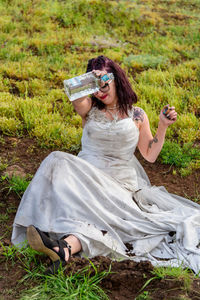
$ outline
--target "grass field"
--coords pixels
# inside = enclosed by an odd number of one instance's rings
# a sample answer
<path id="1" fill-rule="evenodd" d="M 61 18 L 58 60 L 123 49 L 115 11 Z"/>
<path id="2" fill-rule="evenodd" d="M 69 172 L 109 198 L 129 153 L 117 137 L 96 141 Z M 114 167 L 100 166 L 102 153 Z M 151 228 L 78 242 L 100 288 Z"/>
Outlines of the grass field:
<path id="1" fill-rule="evenodd" d="M 17 144 L 19 139 L 29 139 L 35 143 L 29 143 L 27 151 L 30 158 L 37 150 L 46 153 L 54 148 L 76 154 L 80 149 L 82 131 L 81 119 L 75 112 L 63 89 L 63 80 L 85 73 L 88 59 L 103 54 L 117 62 L 125 71 L 139 99 L 138 106 L 143 108 L 149 117 L 152 133 L 155 133 L 161 108 L 168 103 L 176 107 L 179 119 L 167 131 L 166 141 L 159 157 L 159 162 L 175 167 L 172 174 L 184 176 L 190 175 L 200 170 L 200 32 L 200 0 L 118 0 L 114 1 L 104 0 L 22 0 L 0 0 L 0 147 L 6 149 L 5 144 L 8 139 L 12 140 L 13 149 Z M 15 268 L 20 275 L 20 269 L 26 270 L 26 277 L 15 275 L 18 281 L 24 282 L 28 279 L 28 284 L 22 287 L 26 289 L 33 283 L 33 288 L 26 293 L 19 288 L 14 297 L 24 299 L 57 299 L 60 291 L 60 299 L 108 299 L 99 286 L 99 282 L 109 273 L 95 271 L 95 278 L 89 279 L 87 270 L 66 279 L 62 273 L 55 279 L 41 277 L 43 261 L 34 270 L 35 253 L 25 252 L 17 255 L 13 247 L 2 242 L 10 235 L 13 216 L 17 208 L 8 200 L 8 206 L 0 200 L 0 244 L 0 260 L 11 266 L 14 272 L 16 260 L 20 260 L 21 265 Z M 9 165 L 18 162 L 18 157 L 13 156 L 9 162 L 3 153 L 0 157 L 0 196 L 15 195 L 15 205 L 23 193 L 33 174 L 27 174 L 25 179 L 14 177 L 10 178 L 3 174 Z M 147 289 L 149 283 L 170 276 L 184 282 L 185 296 L 176 299 L 199 299 L 200 295 L 188 298 L 194 276 L 186 272 L 176 275 L 176 271 L 170 269 L 166 275 L 159 270 L 153 272 L 152 277 L 147 278 L 137 299 L 153 299 Z M 14 299 L 6 286 L 0 300 Z M 197 203 L 200 199 L 200 189 L 197 185 L 193 199 Z M 3 275 L 0 275 L 0 289 L 3 284 Z M 66 287 L 71 291 L 69 296 L 65 293 Z M 35 165 L 40 165 L 38 160 Z"/>
<path id="2" fill-rule="evenodd" d="M 174 105 L 179 115 L 177 122 L 168 129 L 167 136 L 167 142 L 160 157 L 161 161 L 165 163 L 170 163 L 187 169 L 183 175 L 200 166 L 199 142 L 200 138 L 200 88 L 199 81 L 200 77 L 199 46 L 200 39 L 199 26 L 200 21 L 199 12 L 200 0 L 180 1 L 149 1 L 102 1 L 98 0 L 62 1 L 52 1 L 36 0 L 20 2 L 16 0 L 10 1 L 0 0 L 0 26 L 1 30 L 0 41 L 0 129 L 3 134 L 14 136 L 22 136 L 28 134 L 32 137 L 36 137 L 41 147 L 55 147 L 75 153 L 80 149 L 80 142 L 82 130 L 80 117 L 74 112 L 71 104 L 64 93 L 62 80 L 84 73 L 89 58 L 104 54 L 119 63 L 125 70 L 139 98 L 139 104 L 148 114 L 153 134 L 156 129 L 160 110 L 166 104 Z"/>

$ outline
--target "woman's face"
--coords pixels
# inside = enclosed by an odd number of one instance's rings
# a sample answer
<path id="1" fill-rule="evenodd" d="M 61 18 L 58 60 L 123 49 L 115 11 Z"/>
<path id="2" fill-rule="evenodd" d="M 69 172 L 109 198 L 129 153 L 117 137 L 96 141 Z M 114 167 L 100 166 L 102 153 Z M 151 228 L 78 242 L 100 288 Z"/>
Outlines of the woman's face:
<path id="1" fill-rule="evenodd" d="M 113 106 L 117 105 L 118 101 L 117 93 L 116 92 L 116 88 L 114 80 L 112 80 L 112 81 L 109 85 L 109 90 L 105 92 L 99 91 L 94 94 L 95 97 L 101 101 L 107 106 L 109 107 L 113 107 Z"/>

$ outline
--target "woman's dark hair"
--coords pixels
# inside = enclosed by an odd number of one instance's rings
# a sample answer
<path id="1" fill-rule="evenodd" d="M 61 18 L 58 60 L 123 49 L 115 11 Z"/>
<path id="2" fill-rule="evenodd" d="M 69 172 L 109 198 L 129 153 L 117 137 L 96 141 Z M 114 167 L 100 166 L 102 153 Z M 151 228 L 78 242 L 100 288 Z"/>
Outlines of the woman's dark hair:
<path id="1" fill-rule="evenodd" d="M 119 109 L 127 114 L 129 114 L 127 110 L 132 108 L 132 104 L 137 102 L 137 96 L 133 90 L 125 73 L 118 64 L 113 61 L 110 59 L 102 55 L 103 56 L 98 56 L 97 58 L 93 58 L 88 61 L 87 70 L 86 72 L 89 72 L 93 70 L 101 70 L 105 69 L 108 73 L 113 73 L 115 82 L 117 96 L 118 96 L 119 105 Z M 100 110 L 104 108 L 105 108 L 105 104 L 98 99 L 93 95 L 92 94 L 92 98 L 93 106 L 97 106 Z"/>

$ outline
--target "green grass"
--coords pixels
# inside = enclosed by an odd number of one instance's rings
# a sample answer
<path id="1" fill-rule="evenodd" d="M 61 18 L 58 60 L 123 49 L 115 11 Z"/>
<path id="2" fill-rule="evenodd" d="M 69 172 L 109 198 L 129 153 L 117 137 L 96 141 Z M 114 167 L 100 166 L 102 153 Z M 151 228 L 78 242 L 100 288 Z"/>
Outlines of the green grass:
<path id="1" fill-rule="evenodd" d="M 154 277 L 149 278 L 142 287 L 139 292 L 140 293 L 136 298 L 136 300 L 141 300 L 145 299 L 149 300 L 151 299 L 151 295 L 148 291 L 144 291 L 144 289 L 147 289 L 149 285 L 152 281 L 159 280 L 178 281 L 182 281 L 183 283 L 183 288 L 182 286 L 183 291 L 187 292 L 190 291 L 193 280 L 195 277 L 191 270 L 187 269 L 183 269 L 182 266 L 178 267 L 172 267 L 168 266 L 170 267 L 155 267 L 153 271 L 151 272 L 153 276 Z"/>
<path id="2" fill-rule="evenodd" d="M 17 261 L 21 263 L 21 267 L 26 271 L 26 275 L 19 280 L 19 284 L 24 282 L 28 287 L 28 282 L 35 286 L 22 292 L 20 299 L 22 300 L 31 299 L 37 300 L 48 299 L 56 299 L 99 300 L 107 300 L 109 299 L 104 291 L 99 286 L 100 282 L 111 272 L 111 267 L 107 270 L 100 272 L 96 266 L 89 260 L 89 265 L 75 273 L 65 274 L 63 270 L 60 269 L 57 275 L 44 275 L 44 273 L 46 266 L 42 263 L 40 259 L 43 255 L 32 249 L 26 246 L 26 243 L 19 248 L 15 246 L 4 246 L 1 242 L 0 244 L 2 249 L 1 256 L 5 258 L 6 262 L 14 265 Z"/>
<path id="3" fill-rule="evenodd" d="M 3 260 L 10 264 L 14 265 L 16 263 L 16 259 L 21 261 L 22 256 L 24 259 L 24 263 L 27 264 L 27 261 L 33 261 L 34 256 L 35 258 L 36 251 L 28 247 L 26 247 L 26 243 L 23 243 L 20 248 L 17 247 L 13 245 L 5 246 L 1 241 L 2 238 L 3 240 L 3 237 L 0 237 L 1 256 L 1 261 L 3 261 Z M 29 266 L 30 268 L 30 265 Z"/>
<path id="4" fill-rule="evenodd" d="M 4 224 L 7 220 L 8 222 L 9 217 L 7 213 L 0 213 L 0 224 Z"/>
<path id="5" fill-rule="evenodd" d="M 184 147 L 181 147 L 178 143 L 167 141 L 166 141 L 161 151 L 160 158 L 160 162 L 168 164 L 173 165 L 180 168 L 180 172 L 182 176 L 190 175 L 189 174 L 193 171 L 191 170 L 199 169 L 200 167 L 200 152 L 198 147 L 196 147 L 191 143 L 187 143 L 182 146 Z"/>
<path id="6" fill-rule="evenodd" d="M 18 176 L 14 175 L 11 177 L 10 177 L 7 175 L 3 176 L 1 176 L 0 181 L 2 181 L 4 184 L 3 190 L 6 190 L 8 195 L 10 192 L 15 192 L 21 199 L 21 197 L 24 193 L 28 186 L 30 182 L 30 176 L 27 176 L 27 178 L 25 178 Z"/>
<path id="7" fill-rule="evenodd" d="M 103 278 L 105 278 L 109 273 L 109 271 L 104 271 L 100 273 L 95 269 L 94 264 L 79 271 L 74 274 L 70 274 L 69 273 L 67 277 L 61 270 L 57 276 L 40 276 L 40 284 L 29 290 L 25 292 L 19 300 L 26 300 L 30 299 L 34 300 L 55 299 L 61 299 L 94 300 L 107 300 L 109 299 L 106 294 L 99 286 L 99 284 Z M 91 269 L 95 270 L 95 275 L 91 276 Z"/>
<path id="8" fill-rule="evenodd" d="M 93 300 L 107 300 L 109 299 L 106 294 L 101 288 L 99 284 L 105 277 L 109 275 L 111 271 L 111 265 L 109 269 L 100 272 L 96 266 L 88 259 L 89 264 L 75 273 L 70 273 L 66 275 L 61 268 L 56 276 L 44 275 L 45 269 L 47 267 L 41 259 L 44 255 L 27 246 L 26 240 L 23 244 L 18 247 L 14 246 L 5 246 L 0 241 L 1 251 L 1 260 L 4 259 L 7 264 L 15 265 L 16 263 L 20 263 L 22 268 L 26 271 L 26 274 L 19 280 L 18 285 L 23 284 L 30 288 L 23 290 L 20 300 L 32 299 L 36 300 L 49 299 L 60 299 Z"/>
<path id="9" fill-rule="evenodd" d="M 193 277 L 194 279 L 194 274 L 188 269 L 184 269 L 180 266 L 181 267 L 158 267 L 153 270 L 152 274 L 157 276 L 160 279 L 167 277 L 169 277 L 173 278 L 177 280 L 180 280 L 184 282 L 184 288 L 187 290 L 189 290 L 191 286 L 192 280 Z"/>
<path id="10" fill-rule="evenodd" d="M 7 161 L 6 159 L 2 159 L 0 156 L 0 172 L 5 170 L 8 166 Z"/>
<path id="11" fill-rule="evenodd" d="M 137 300 L 151 300 L 151 296 L 150 298 L 149 293 L 148 291 L 145 291 L 139 295 L 134 299 Z"/>

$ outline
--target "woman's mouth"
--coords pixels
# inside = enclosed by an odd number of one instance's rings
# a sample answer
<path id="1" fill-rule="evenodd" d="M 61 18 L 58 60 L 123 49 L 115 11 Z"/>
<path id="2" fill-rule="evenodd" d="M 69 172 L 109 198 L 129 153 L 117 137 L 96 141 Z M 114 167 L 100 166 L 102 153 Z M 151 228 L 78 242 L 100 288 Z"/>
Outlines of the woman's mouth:
<path id="1" fill-rule="evenodd" d="M 107 94 L 101 97 L 98 97 L 102 100 L 103 100 L 107 97 Z"/>

